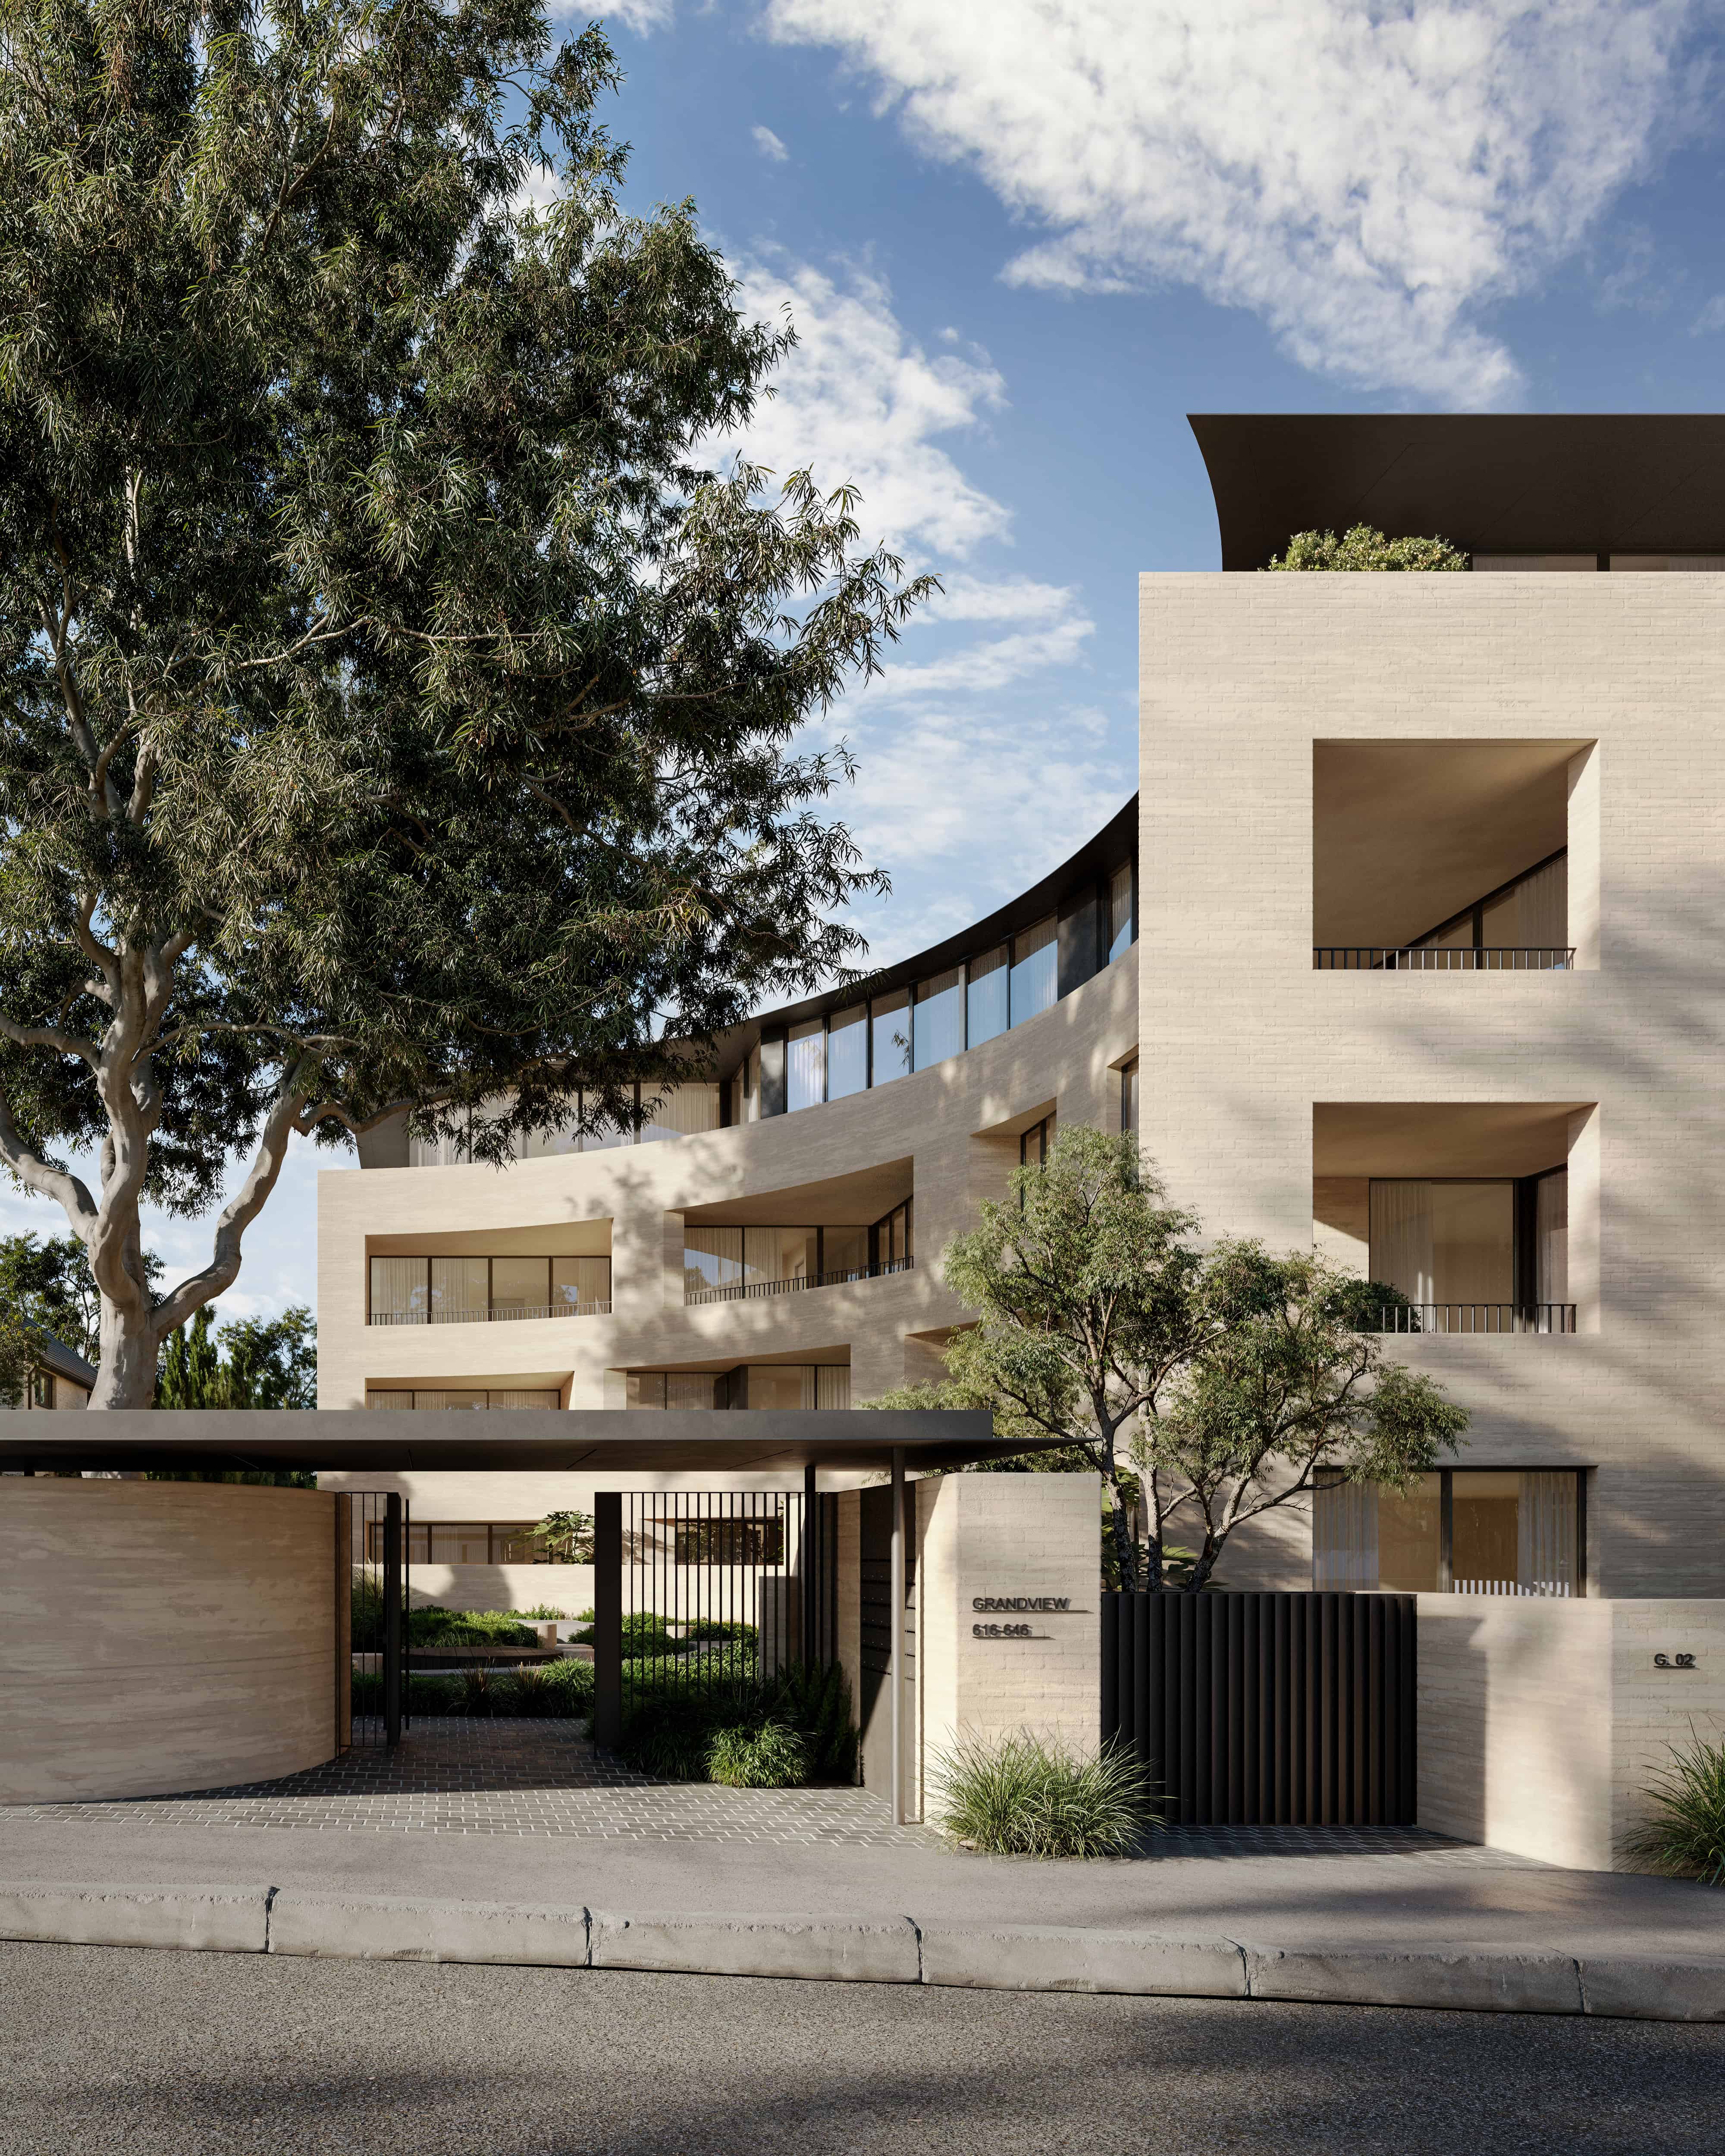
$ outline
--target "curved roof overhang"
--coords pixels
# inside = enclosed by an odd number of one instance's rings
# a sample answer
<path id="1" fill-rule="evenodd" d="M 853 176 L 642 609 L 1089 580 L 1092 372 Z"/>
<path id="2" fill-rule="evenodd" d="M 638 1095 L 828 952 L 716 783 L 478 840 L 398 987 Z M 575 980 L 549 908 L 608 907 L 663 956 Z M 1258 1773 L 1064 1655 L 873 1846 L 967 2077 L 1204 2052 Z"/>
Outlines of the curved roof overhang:
<path id="1" fill-rule="evenodd" d="M 583 1476 L 798 1471 L 809 1466 L 867 1471 L 888 1468 L 898 1447 L 911 1471 L 952 1468 L 1040 1449 L 1039 1444 L 999 1440 L 986 1411 L 743 1410 L 575 1410 L 475 1414 L 362 1410 L 110 1411 L 18 1415 L 9 1419 L 27 1428 L 0 1433 L 0 1469 L 67 1471 L 162 1469 L 415 1472 L 486 1470 L 572 1472 Z"/>
<path id="2" fill-rule="evenodd" d="M 1467 552 L 1725 554 L 1725 414 L 1198 414 L 1188 416 L 1208 470 L 1218 515 L 1224 571 L 1261 570 L 1299 530 L 1343 530 L 1362 521 L 1394 536 L 1440 536 Z"/>

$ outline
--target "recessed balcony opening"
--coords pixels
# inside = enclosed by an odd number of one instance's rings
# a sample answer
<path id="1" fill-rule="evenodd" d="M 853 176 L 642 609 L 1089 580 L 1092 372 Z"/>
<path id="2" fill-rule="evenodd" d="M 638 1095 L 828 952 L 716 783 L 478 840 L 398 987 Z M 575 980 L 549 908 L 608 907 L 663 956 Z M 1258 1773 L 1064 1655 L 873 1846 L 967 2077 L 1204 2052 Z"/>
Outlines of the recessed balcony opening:
<path id="1" fill-rule="evenodd" d="M 1591 1127 L 1591 1104 L 1321 1103 L 1314 1111 L 1314 1242 L 1322 1254 L 1384 1291 L 1366 1321 L 1376 1330 L 1404 1334 L 1569 1333 L 1578 1330 L 1578 1304 L 1597 1297 L 1579 1293 L 1571 1250 L 1571 1152 Z"/>
<path id="2" fill-rule="evenodd" d="M 1446 973 L 1549 971 L 1596 967 L 1598 896 L 1597 783 L 1594 746 L 1583 739 L 1517 740 L 1319 740 L 1313 743 L 1313 963 L 1316 969 Z"/>
<path id="3" fill-rule="evenodd" d="M 470 1324 L 605 1315 L 612 1310 L 611 1221 L 603 1219 L 544 1228 L 368 1239 L 367 1325 L 376 1327 Z"/>
<path id="4" fill-rule="evenodd" d="M 632 1410 L 732 1409 L 811 1411 L 848 1410 L 851 1404 L 849 1350 L 803 1351 L 802 1360 L 793 1355 L 714 1368 L 632 1370 L 626 1372 L 626 1407 Z"/>
<path id="5" fill-rule="evenodd" d="M 915 1208 L 912 1161 L 906 1159 L 850 1177 L 686 1210 L 684 1221 L 684 1300 L 686 1306 L 746 1301 L 888 1276 L 915 1269 Z"/>

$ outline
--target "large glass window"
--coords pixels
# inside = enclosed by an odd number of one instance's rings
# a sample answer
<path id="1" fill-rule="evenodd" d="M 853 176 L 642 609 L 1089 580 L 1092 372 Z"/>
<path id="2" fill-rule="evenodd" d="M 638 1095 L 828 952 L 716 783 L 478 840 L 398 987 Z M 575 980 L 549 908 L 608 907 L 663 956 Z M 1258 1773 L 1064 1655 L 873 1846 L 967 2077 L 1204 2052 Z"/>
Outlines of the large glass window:
<path id="1" fill-rule="evenodd" d="M 685 1294 L 739 1286 L 742 1279 L 743 1230 L 739 1227 L 716 1227 L 702 1225 L 685 1227 Z"/>
<path id="2" fill-rule="evenodd" d="M 902 1268 L 913 1260 L 914 1200 L 908 1200 L 884 1218 L 876 1229 L 879 1262 L 882 1267 Z"/>
<path id="3" fill-rule="evenodd" d="M 556 1409 L 561 1408 L 561 1394 L 557 1389 L 418 1389 L 367 1387 L 367 1409 L 418 1410 L 439 1409 Z"/>
<path id="4" fill-rule="evenodd" d="M 865 1276 L 869 1262 L 869 1229 L 865 1225 L 826 1228 L 822 1232 L 821 1270 L 824 1278 L 842 1280 Z"/>
<path id="5" fill-rule="evenodd" d="M 642 1143 L 701 1133 L 720 1127 L 720 1087 L 716 1081 L 685 1081 L 661 1090 L 649 1082 L 642 1086 L 642 1100 L 651 1118 L 638 1134 Z"/>
<path id="6" fill-rule="evenodd" d="M 915 1068 L 921 1070 L 963 1052 L 965 1045 L 963 968 L 954 968 L 916 985 L 913 1034 Z"/>
<path id="7" fill-rule="evenodd" d="M 1007 1030 L 1009 1020 L 1008 951 L 1004 946 L 969 962 L 967 992 L 968 1043 L 973 1047 Z"/>
<path id="8" fill-rule="evenodd" d="M 787 1109 L 793 1111 L 820 1104 L 825 1099 L 825 1032 L 824 1022 L 818 1019 L 795 1024 L 789 1029 L 787 1060 Z"/>
<path id="9" fill-rule="evenodd" d="M 1560 1169 L 1539 1177 L 1535 1186 L 1536 1300 L 1542 1306 L 1566 1305 L 1569 1301 L 1567 1253 L 1567 1170 Z"/>
<path id="10" fill-rule="evenodd" d="M 1121 1127 L 1122 1132 L 1136 1135 L 1139 1128 L 1139 1060 L 1135 1057 L 1121 1069 Z"/>
<path id="11" fill-rule="evenodd" d="M 1399 1289 L 1418 1310 L 1432 1312 L 1435 1324 L 1440 1309 L 1502 1312 L 1502 1319 L 1462 1329 L 1509 1329 L 1514 1319 L 1514 1185 L 1507 1181 L 1439 1181 L 1373 1179 L 1370 1192 L 1370 1277 Z"/>
<path id="12" fill-rule="evenodd" d="M 458 1321 L 464 1317 L 483 1317 L 488 1311 L 488 1260 L 484 1258 L 459 1257 L 434 1257 L 430 1261 L 431 1307 L 436 1318 Z"/>
<path id="13" fill-rule="evenodd" d="M 745 1394 L 749 1409 L 805 1409 L 815 1408 L 817 1395 L 817 1381 L 814 1366 L 757 1365 L 747 1367 L 744 1373 Z"/>
<path id="14" fill-rule="evenodd" d="M 1125 953 L 1134 941 L 1135 870 L 1130 861 L 1115 870 L 1109 884 L 1109 942 L 1106 958 L 1111 963 Z"/>
<path id="15" fill-rule="evenodd" d="M 859 1006 L 831 1015 L 827 1043 L 827 1098 L 836 1100 L 865 1090 L 868 1084 L 868 1034 L 866 1007 Z"/>
<path id="16" fill-rule="evenodd" d="M 1313 1584 L 1319 1589 L 1386 1590 L 1568 1598 L 1581 1593 L 1584 1571 L 1581 1513 L 1582 1475 L 1578 1470 L 1448 1469 L 1416 1477 L 1404 1491 L 1348 1481 L 1331 1470 L 1320 1473 L 1313 1497 Z"/>
<path id="17" fill-rule="evenodd" d="M 746 1283 L 775 1283 L 808 1280 L 816 1270 L 817 1231 L 811 1227 L 746 1227 L 743 1230 L 743 1276 Z"/>
<path id="18" fill-rule="evenodd" d="M 1051 916 L 1014 939 L 1010 989 L 1010 1023 L 1014 1027 L 1054 1004 L 1057 998 L 1058 968 L 1057 920 Z"/>
<path id="19" fill-rule="evenodd" d="M 370 1260 L 370 1311 L 372 1322 L 386 1322 L 409 1318 L 423 1321 L 427 1310 L 429 1291 L 428 1261 L 421 1257 L 372 1257 Z"/>
<path id="20" fill-rule="evenodd" d="M 876 1087 L 907 1073 L 911 1067 L 911 1044 L 908 996 L 902 989 L 870 1003 L 872 1045 L 871 1082 Z"/>
<path id="21" fill-rule="evenodd" d="M 491 1260 L 491 1305 L 493 1315 L 536 1313 L 550 1308 L 550 1260 L 547 1258 L 501 1258 Z"/>

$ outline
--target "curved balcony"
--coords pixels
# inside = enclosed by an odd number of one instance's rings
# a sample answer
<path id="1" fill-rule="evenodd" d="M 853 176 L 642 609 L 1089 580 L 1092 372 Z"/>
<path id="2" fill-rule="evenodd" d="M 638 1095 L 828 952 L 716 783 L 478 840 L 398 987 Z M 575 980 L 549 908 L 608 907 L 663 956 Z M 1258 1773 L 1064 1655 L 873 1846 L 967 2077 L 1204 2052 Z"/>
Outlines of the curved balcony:
<path id="1" fill-rule="evenodd" d="M 816 1288 L 842 1285 L 908 1272 L 915 1268 L 914 1255 L 819 1274 L 726 1284 L 685 1292 L 685 1306 L 747 1301 Z"/>

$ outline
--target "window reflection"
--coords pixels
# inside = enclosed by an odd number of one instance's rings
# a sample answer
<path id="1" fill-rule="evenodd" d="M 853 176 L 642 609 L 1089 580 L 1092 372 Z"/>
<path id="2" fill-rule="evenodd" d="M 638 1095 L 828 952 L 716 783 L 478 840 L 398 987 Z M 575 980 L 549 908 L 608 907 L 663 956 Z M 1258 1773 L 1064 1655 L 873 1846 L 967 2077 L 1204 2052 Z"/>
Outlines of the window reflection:
<path id="1" fill-rule="evenodd" d="M 1014 939 L 1010 988 L 1010 1022 L 1014 1028 L 1053 1005 L 1057 999 L 1058 961 L 1057 922 L 1052 916 Z"/>
<path id="2" fill-rule="evenodd" d="M 866 1006 L 859 1006 L 832 1015 L 826 1045 L 827 1098 L 835 1100 L 864 1091 L 868 1084 L 868 1037 Z"/>
<path id="3" fill-rule="evenodd" d="M 975 1046 L 1006 1031 L 1009 1023 L 1009 973 L 1007 949 L 1003 946 L 970 962 L 967 995 L 968 1045 Z"/>
<path id="4" fill-rule="evenodd" d="M 911 1046 L 908 997 L 906 991 L 899 990 L 871 1004 L 872 1065 L 870 1082 L 877 1087 L 910 1071 Z"/>
<path id="5" fill-rule="evenodd" d="M 787 1056 L 787 1111 L 793 1111 L 820 1104 L 826 1096 L 826 1038 L 824 1021 L 818 1019 L 795 1024 L 789 1030 Z"/>
<path id="6" fill-rule="evenodd" d="M 1128 862 L 1116 870 L 1109 881 L 1109 939 L 1106 958 L 1110 963 L 1124 954 L 1134 942 L 1135 878 L 1133 865 Z"/>
<path id="7" fill-rule="evenodd" d="M 919 1070 L 963 1052 L 965 1044 L 963 968 L 954 968 L 916 985 L 913 1031 L 914 1065 Z"/>

